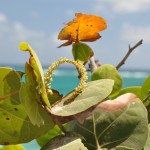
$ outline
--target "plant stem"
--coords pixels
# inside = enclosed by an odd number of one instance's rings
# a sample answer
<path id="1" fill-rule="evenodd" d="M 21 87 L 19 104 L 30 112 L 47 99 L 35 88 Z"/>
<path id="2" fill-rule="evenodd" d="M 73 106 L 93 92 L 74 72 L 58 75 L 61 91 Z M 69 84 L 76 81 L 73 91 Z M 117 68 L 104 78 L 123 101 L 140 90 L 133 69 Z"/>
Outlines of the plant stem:
<path id="1" fill-rule="evenodd" d="M 144 98 L 142 102 L 144 103 L 148 100 L 150 99 L 150 92 L 149 90 L 147 97 L 145 99 Z"/>
<path id="2" fill-rule="evenodd" d="M 101 150 L 101 148 L 99 144 L 99 142 L 97 138 L 96 132 L 95 123 L 94 112 L 93 114 L 93 118 L 92 116 L 93 120 L 93 130 L 96 143 L 96 150 Z"/>
<path id="3" fill-rule="evenodd" d="M 129 56 L 133 51 L 135 49 L 142 44 L 143 40 L 141 39 L 139 42 L 132 47 L 131 48 L 129 44 L 129 49 L 126 55 L 125 56 L 116 67 L 117 69 L 118 70 L 121 66 L 125 64 L 125 62 Z"/>

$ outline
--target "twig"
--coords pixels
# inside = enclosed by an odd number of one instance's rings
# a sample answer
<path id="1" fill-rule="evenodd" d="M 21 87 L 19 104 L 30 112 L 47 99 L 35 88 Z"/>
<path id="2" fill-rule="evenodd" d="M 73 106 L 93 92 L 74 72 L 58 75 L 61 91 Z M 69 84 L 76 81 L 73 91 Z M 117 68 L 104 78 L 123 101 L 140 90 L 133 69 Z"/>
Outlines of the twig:
<path id="1" fill-rule="evenodd" d="M 101 67 L 101 65 L 98 60 L 95 60 L 93 55 L 89 60 L 90 61 L 89 66 L 88 72 L 89 71 L 94 72 L 100 65 Z"/>
<path id="2" fill-rule="evenodd" d="M 90 59 L 91 68 L 91 72 L 95 71 L 97 68 L 97 66 L 95 62 L 94 56 L 93 55 Z"/>
<path id="3" fill-rule="evenodd" d="M 133 51 L 135 49 L 142 44 L 143 40 L 141 39 L 139 42 L 132 47 L 131 48 L 129 44 L 129 49 L 126 55 L 125 56 L 116 67 L 117 69 L 118 70 L 121 66 L 125 64 L 125 62 L 129 56 Z"/>
<path id="4" fill-rule="evenodd" d="M 149 90 L 147 97 L 145 99 L 144 98 L 142 102 L 144 103 L 148 100 L 150 99 L 150 92 Z"/>

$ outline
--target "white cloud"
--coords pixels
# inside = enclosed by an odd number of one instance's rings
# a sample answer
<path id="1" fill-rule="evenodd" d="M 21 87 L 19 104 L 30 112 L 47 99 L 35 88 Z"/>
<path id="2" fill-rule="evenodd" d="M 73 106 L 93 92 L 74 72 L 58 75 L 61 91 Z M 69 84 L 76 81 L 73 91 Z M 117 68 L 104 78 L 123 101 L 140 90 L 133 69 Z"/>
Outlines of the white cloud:
<path id="1" fill-rule="evenodd" d="M 36 39 L 42 39 L 46 36 L 45 33 L 39 31 L 35 31 L 31 29 L 27 28 L 22 24 L 19 22 L 14 22 L 13 25 L 14 30 L 16 34 L 15 34 L 18 39 L 25 41 L 33 38 Z"/>
<path id="2" fill-rule="evenodd" d="M 6 22 L 7 18 L 4 14 L 0 13 L 0 23 L 2 23 Z"/>
<path id="3" fill-rule="evenodd" d="M 100 0 L 102 1 L 97 0 L 96 4 L 95 2 L 95 6 L 94 10 L 96 11 L 99 11 L 104 10 L 102 11 L 107 11 L 111 10 L 116 13 L 128 13 L 137 12 L 150 11 L 150 0 Z"/>
<path id="4" fill-rule="evenodd" d="M 24 57 L 26 57 L 27 53 L 26 54 L 22 53 L 18 53 L 19 47 L 19 43 L 23 41 L 27 42 L 35 49 L 39 56 L 39 57 L 43 57 L 44 54 L 47 48 L 48 48 L 49 36 L 46 32 L 42 31 L 40 31 L 27 27 L 23 24 L 20 22 L 16 21 L 13 22 L 9 20 L 9 18 L 8 17 L 6 22 L 0 23 L 0 52 L 2 52 L 2 55 L 0 55 L 0 63 L 6 63 L 21 64 L 24 62 L 21 60 L 26 60 L 29 58 L 25 59 Z M 44 61 L 46 60 L 44 59 L 43 59 Z M 53 46 L 53 43 L 52 44 Z M 17 57 L 18 56 L 20 57 Z"/>
<path id="5" fill-rule="evenodd" d="M 66 41 L 59 41 L 57 38 L 58 34 L 57 36 L 56 30 L 54 33 L 50 34 L 49 34 L 42 30 L 43 31 L 40 31 L 30 28 L 26 26 L 22 23 L 17 21 L 11 22 L 9 21 L 9 17 L 6 22 L 2 23 L 0 23 L 0 52 L 2 52 L 2 55 L 0 55 L 0 64 L 9 64 L 7 63 L 14 64 L 20 64 L 24 63 L 25 60 L 28 60 L 28 53 L 18 53 L 19 46 L 18 46 L 20 42 L 24 41 L 29 43 L 33 48 L 36 52 L 39 58 L 43 64 L 49 64 L 54 61 L 61 57 L 67 57 L 71 55 L 70 49 L 65 47 L 66 48 L 60 49 L 58 51 L 57 46 L 61 45 L 61 44 Z"/>
<path id="6" fill-rule="evenodd" d="M 29 42 L 36 43 L 36 45 L 41 46 L 43 46 L 43 44 L 48 41 L 46 41 L 48 36 L 45 32 L 41 31 L 37 31 L 33 29 L 31 29 L 22 24 L 23 23 L 17 22 L 10 22 L 8 19 L 8 21 L 2 24 L 0 24 L 0 43 L 3 43 L 3 46 L 6 42 L 9 43 L 11 45 L 12 43 L 12 45 L 16 44 L 18 45 L 20 41 L 25 41 Z"/>
<path id="7" fill-rule="evenodd" d="M 125 40 L 130 41 L 137 41 L 141 39 L 143 39 L 144 43 L 146 44 L 150 44 L 150 26 L 136 26 L 129 24 L 124 24 L 122 29 L 122 33 L 120 34 L 122 34 L 122 38 Z"/>

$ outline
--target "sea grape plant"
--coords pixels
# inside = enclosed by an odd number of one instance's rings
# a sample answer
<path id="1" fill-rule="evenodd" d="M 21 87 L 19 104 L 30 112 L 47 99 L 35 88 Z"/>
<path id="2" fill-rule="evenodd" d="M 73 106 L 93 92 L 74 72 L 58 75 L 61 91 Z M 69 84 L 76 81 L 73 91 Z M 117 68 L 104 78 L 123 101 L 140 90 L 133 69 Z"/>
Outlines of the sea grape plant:
<path id="1" fill-rule="evenodd" d="M 20 72 L 8 67 L 0 67 L 0 145 L 11 145 L 9 146 L 4 146 L 1 150 L 10 150 L 14 149 L 23 150 L 22 146 L 16 144 L 26 143 L 35 139 L 36 139 L 42 150 L 80 150 L 97 150 L 106 149 L 127 150 L 131 149 L 140 150 L 148 150 L 150 146 L 150 123 L 150 77 L 146 78 L 142 86 L 136 87 L 129 87 L 122 89 L 123 80 L 118 70 L 123 63 L 124 65 L 125 59 L 116 67 L 110 64 L 105 64 L 98 67 L 93 60 L 94 53 L 91 47 L 82 42 L 93 42 L 101 37 L 99 33 L 97 33 L 107 28 L 105 20 L 99 16 L 79 13 L 77 13 L 76 18 L 69 22 L 60 32 L 57 39 L 68 41 L 59 46 L 59 48 L 65 46 L 72 45 L 72 52 L 74 60 L 66 58 L 60 58 L 57 62 L 53 62 L 44 75 L 43 69 L 37 55 L 28 43 L 24 42 L 20 42 L 20 50 L 29 52 L 30 56 L 28 61 L 25 63 L 24 72 Z M 68 91 L 68 95 L 63 95 L 51 86 L 53 71 L 63 63 L 70 63 L 75 66 L 78 72 L 80 81 L 79 85 L 73 91 Z M 87 83 L 87 72 L 84 65 L 90 60 L 91 81 Z M 131 47 L 129 47 L 129 53 L 138 46 Z"/>

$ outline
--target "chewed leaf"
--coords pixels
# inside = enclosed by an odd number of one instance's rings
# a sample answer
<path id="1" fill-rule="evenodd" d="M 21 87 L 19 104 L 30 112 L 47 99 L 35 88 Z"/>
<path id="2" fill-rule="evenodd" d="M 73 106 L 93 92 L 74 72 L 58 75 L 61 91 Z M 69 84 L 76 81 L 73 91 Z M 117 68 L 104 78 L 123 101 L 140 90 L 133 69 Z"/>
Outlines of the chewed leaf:
<path id="1" fill-rule="evenodd" d="M 16 105 L 12 104 L 9 100 L 6 100 L 2 102 L 4 103 L 0 103 L 0 120 L 1 124 L 0 125 L 0 144 L 2 145 L 15 144 L 28 142 L 44 134 L 52 128 L 53 128 L 54 124 L 51 118 L 47 113 L 43 111 L 42 114 L 42 116 L 44 120 L 44 125 L 39 126 L 33 125 L 27 115 L 23 105 L 22 104 Z"/>
<path id="2" fill-rule="evenodd" d="M 1 98 L 0 105 L 0 145 L 2 145 L 15 144 L 28 142 L 44 134 L 51 129 L 54 125 L 50 115 L 43 109 L 40 109 L 40 114 L 45 123 L 40 126 L 40 127 L 36 125 L 33 125 L 28 116 L 24 107 L 20 102 L 19 92 L 20 90 L 21 82 L 21 78 L 19 73 L 11 69 L 7 68 L 0 68 L 0 76 L 1 74 L 0 83 L 0 100 Z M 25 98 L 27 98 L 30 96 L 28 95 L 21 95 Z M 29 93 L 24 93 L 27 94 L 31 94 L 31 90 Z M 33 112 L 35 111 L 33 107 Z M 26 103 L 28 102 L 27 100 Z"/>
<path id="3" fill-rule="evenodd" d="M 29 51 L 30 55 L 29 63 L 33 69 L 34 74 L 36 78 L 36 81 L 38 85 L 38 91 L 41 96 L 44 103 L 49 107 L 50 107 L 50 105 L 47 95 L 45 88 L 44 81 L 44 73 L 40 62 L 36 54 L 32 48 L 27 43 L 23 42 L 21 43 L 20 44 L 20 49 L 24 51 Z"/>
<path id="4" fill-rule="evenodd" d="M 58 116 L 69 116 L 74 115 L 83 111 L 95 105 L 100 102 L 101 102 L 111 93 L 114 83 L 114 81 L 110 79 L 104 79 L 100 80 L 94 81 L 88 83 L 87 85 L 84 89 L 82 93 L 77 96 L 73 102 L 68 104 L 69 105 L 63 105 L 61 102 L 57 104 L 51 109 L 51 113 Z"/>
<path id="5" fill-rule="evenodd" d="M 102 30 L 106 29 L 107 25 L 106 26 L 106 21 L 102 18 L 98 16 L 94 15 L 84 14 L 80 13 L 76 13 L 75 16 L 77 17 L 73 19 L 73 21 L 68 22 L 66 26 L 60 32 L 58 36 L 58 39 L 63 40 L 68 40 L 67 42 L 59 46 L 59 47 L 64 46 L 70 45 L 73 42 L 80 41 L 84 41 L 91 42 L 96 40 L 100 38 L 101 37 L 98 32 L 102 31 Z"/>

